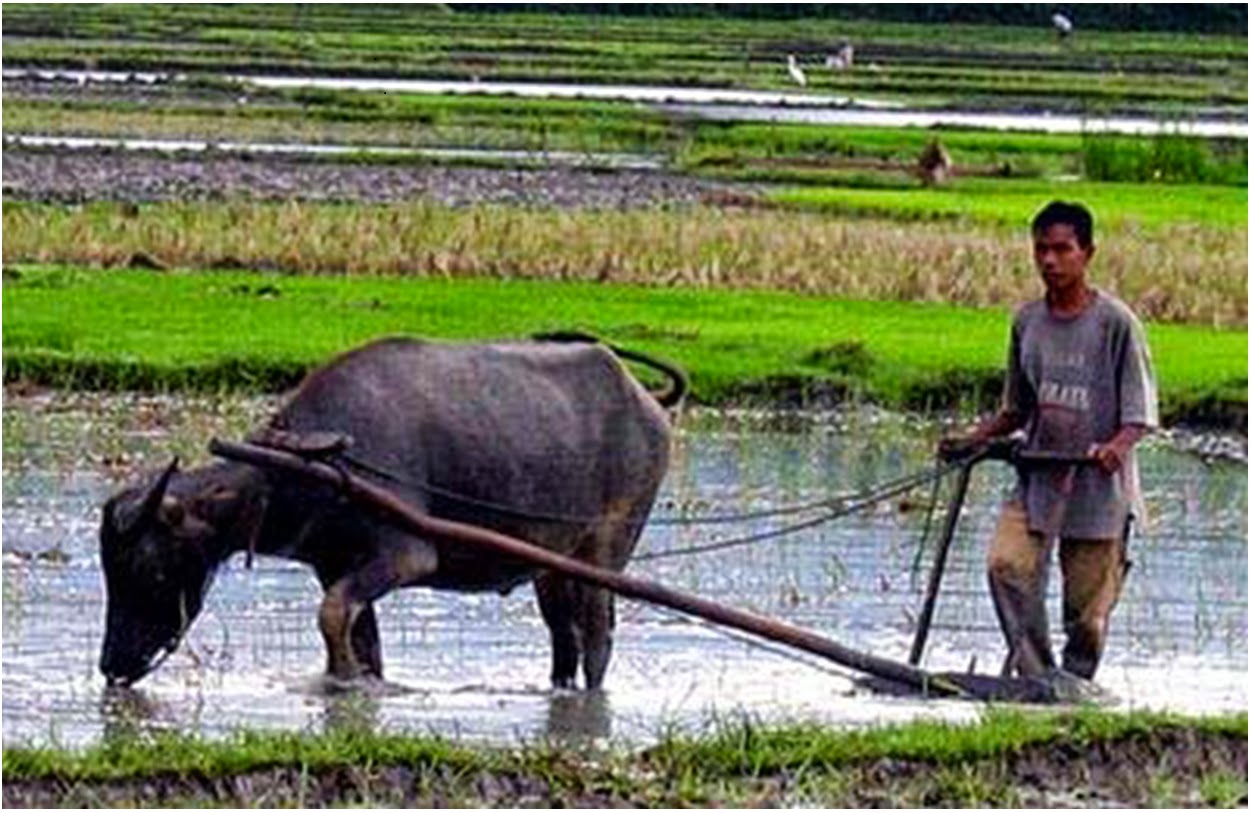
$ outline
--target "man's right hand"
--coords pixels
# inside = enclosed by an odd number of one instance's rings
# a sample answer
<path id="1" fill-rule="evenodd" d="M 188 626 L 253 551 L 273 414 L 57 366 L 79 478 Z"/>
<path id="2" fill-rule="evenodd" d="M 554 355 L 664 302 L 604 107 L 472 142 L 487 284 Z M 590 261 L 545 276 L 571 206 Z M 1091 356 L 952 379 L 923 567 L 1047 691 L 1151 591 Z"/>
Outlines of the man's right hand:
<path id="1" fill-rule="evenodd" d="M 937 452 L 939 458 L 945 461 L 954 461 L 969 457 L 981 450 L 987 444 L 987 439 L 976 434 L 971 435 L 951 436 L 942 438 L 939 442 Z"/>

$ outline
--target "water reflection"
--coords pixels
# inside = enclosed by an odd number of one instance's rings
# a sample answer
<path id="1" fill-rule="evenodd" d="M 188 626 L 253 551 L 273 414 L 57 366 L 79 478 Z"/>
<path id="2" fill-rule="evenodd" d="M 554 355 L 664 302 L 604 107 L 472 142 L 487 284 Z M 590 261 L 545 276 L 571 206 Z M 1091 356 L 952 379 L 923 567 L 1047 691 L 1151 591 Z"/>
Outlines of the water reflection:
<path id="1" fill-rule="evenodd" d="M 162 731 L 179 731 L 185 726 L 195 727 L 203 707 L 203 702 L 189 705 L 181 703 L 175 704 L 160 699 L 157 695 L 140 688 L 106 686 L 100 693 L 98 707 L 102 725 L 100 737 L 103 743 L 129 743 Z"/>
<path id="2" fill-rule="evenodd" d="M 354 691 L 331 694 L 324 696 L 324 709 L 321 720 L 321 731 L 325 734 L 373 734 L 381 732 L 381 703 L 379 697 L 369 692 Z"/>
<path id="3" fill-rule="evenodd" d="M 755 105 L 674 103 L 662 105 L 662 109 L 670 114 L 730 122 L 747 121 L 835 126 L 953 128 L 970 128 L 1003 131 L 1032 131 L 1056 134 L 1111 133 L 1140 135 L 1173 134 L 1209 138 L 1247 138 L 1248 130 L 1245 121 L 1210 120 L 1168 121 L 1137 117 L 1096 117 L 1060 114 L 969 112 L 953 110 L 899 110 L 835 108 L 774 107 Z"/>
<path id="4" fill-rule="evenodd" d="M 549 740 L 573 744 L 589 744 L 609 739 L 612 734 L 612 713 L 608 693 L 604 691 L 578 692 L 555 690 L 549 694 L 547 716 L 544 731 Z"/>

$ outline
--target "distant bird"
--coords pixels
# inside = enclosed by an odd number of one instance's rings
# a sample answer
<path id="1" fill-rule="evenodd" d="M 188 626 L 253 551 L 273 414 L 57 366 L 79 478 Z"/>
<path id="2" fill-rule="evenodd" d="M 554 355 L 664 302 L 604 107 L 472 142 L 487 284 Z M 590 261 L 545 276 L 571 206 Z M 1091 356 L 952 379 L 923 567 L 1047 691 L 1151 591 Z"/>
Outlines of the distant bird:
<path id="1" fill-rule="evenodd" d="M 1073 23 L 1068 17 L 1061 13 L 1054 13 L 1051 19 L 1054 27 L 1057 31 L 1062 39 L 1071 34 L 1073 30 Z"/>
<path id="2" fill-rule="evenodd" d="M 854 65 L 854 49 L 851 44 L 844 42 L 836 53 L 827 56 L 825 62 L 826 67 L 836 71 L 841 71 L 849 69 Z"/>
<path id="3" fill-rule="evenodd" d="M 805 74 L 799 66 L 795 55 L 791 54 L 788 57 L 788 62 L 787 69 L 792 79 L 801 86 L 806 86 L 807 82 Z"/>

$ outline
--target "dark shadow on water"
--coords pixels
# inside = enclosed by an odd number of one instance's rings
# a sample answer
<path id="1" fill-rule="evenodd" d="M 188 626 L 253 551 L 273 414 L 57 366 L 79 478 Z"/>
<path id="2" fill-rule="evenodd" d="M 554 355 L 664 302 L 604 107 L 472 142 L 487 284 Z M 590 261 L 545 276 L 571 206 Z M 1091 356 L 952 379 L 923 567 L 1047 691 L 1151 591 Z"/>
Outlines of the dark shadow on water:
<path id="1" fill-rule="evenodd" d="M 612 731 L 612 710 L 606 693 L 601 690 L 582 692 L 556 690 L 550 693 L 545 732 L 549 739 L 568 744 L 588 743 L 609 738 Z"/>
<path id="2" fill-rule="evenodd" d="M 344 682 L 323 674 L 291 689 L 296 692 L 317 698 L 324 704 L 321 719 L 321 727 L 324 734 L 340 734 L 347 733 L 376 734 L 382 730 L 381 717 L 382 700 L 412 694 L 415 690 L 397 683 L 373 678 L 366 678 Z"/>

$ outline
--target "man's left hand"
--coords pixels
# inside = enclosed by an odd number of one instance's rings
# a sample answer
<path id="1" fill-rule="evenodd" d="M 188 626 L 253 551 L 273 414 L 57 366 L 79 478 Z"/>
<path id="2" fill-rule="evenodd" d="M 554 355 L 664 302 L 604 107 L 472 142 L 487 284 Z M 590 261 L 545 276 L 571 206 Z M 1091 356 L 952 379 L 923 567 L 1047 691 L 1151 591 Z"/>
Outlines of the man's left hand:
<path id="1" fill-rule="evenodd" d="M 1108 442 L 1092 446 L 1089 453 L 1102 470 L 1109 474 L 1113 474 L 1121 469 L 1134 446 L 1149 430 L 1146 426 L 1135 424 L 1130 424 L 1122 427 Z"/>
<path id="2" fill-rule="evenodd" d="M 1123 465 L 1128 449 L 1114 441 L 1109 443 L 1096 445 L 1091 451 L 1091 456 L 1104 472 L 1113 474 L 1120 470 Z"/>

